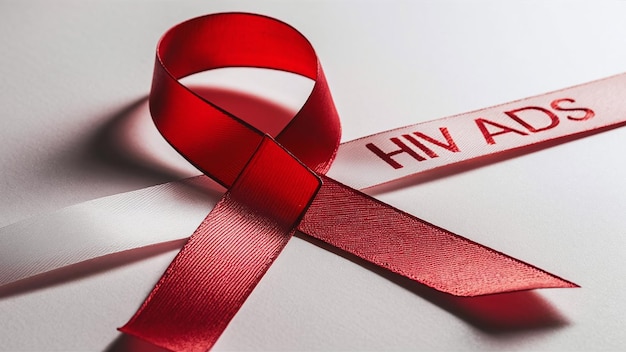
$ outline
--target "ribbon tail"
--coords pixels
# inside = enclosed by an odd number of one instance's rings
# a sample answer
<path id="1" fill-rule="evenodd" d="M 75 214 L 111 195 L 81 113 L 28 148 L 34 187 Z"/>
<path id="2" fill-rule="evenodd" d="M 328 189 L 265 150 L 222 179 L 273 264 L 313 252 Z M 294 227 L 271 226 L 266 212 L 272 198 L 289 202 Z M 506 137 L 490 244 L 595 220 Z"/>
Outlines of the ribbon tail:
<path id="1" fill-rule="evenodd" d="M 379 201 L 363 193 L 342 184 L 323 175 L 323 185 L 299 226 L 298 230 L 379 266 L 440 291 L 458 296 L 474 296 L 538 288 L 577 287 L 579 286 L 533 266 L 443 229 Z"/>
<path id="2" fill-rule="evenodd" d="M 159 346 L 178 351 L 206 351 L 213 345 L 267 270 L 295 232 L 295 227 L 319 188 L 321 182 L 318 177 L 269 138 L 264 138 L 253 157 L 233 185 L 189 239 L 135 315 L 119 330 Z"/>

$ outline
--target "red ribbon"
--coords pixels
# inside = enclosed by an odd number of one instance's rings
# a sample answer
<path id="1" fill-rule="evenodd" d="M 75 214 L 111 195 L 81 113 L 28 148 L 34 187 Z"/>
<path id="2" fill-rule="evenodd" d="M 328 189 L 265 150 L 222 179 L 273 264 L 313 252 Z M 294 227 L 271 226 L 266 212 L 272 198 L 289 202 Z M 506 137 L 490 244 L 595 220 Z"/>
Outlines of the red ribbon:
<path id="1" fill-rule="evenodd" d="M 229 13 L 199 17 L 175 26 L 166 33 L 159 43 L 150 100 L 150 109 L 157 128 L 172 146 L 203 173 L 229 189 L 186 243 L 133 318 L 119 330 L 172 350 L 203 351 L 211 347 L 296 230 L 318 239 L 379 266 L 441 291 L 455 295 L 470 296 L 545 287 L 576 287 L 576 285 L 532 266 L 447 231 L 394 208 L 325 176 L 332 162 L 340 141 L 340 124 L 321 66 L 310 43 L 292 27 L 275 19 L 253 14 Z M 199 72 L 224 67 L 256 67 L 291 72 L 314 80 L 315 84 L 307 101 L 283 131 L 273 138 L 196 94 L 179 82 L 181 78 Z"/>

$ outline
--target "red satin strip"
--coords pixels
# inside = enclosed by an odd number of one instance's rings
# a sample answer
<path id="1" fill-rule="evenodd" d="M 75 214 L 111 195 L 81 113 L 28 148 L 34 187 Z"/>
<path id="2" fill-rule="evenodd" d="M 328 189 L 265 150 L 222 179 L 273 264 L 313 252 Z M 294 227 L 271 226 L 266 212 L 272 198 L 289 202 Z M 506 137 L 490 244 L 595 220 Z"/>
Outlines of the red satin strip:
<path id="1" fill-rule="evenodd" d="M 211 347 L 296 229 L 370 262 L 441 291 L 457 295 L 469 296 L 543 287 L 572 287 L 576 285 L 532 266 L 437 227 L 324 176 L 331 164 L 340 140 L 339 120 L 318 59 L 309 42 L 293 28 L 277 20 L 254 14 L 232 13 L 205 16 L 182 23 L 168 31 L 159 43 L 150 102 L 151 113 L 158 129 L 173 147 L 200 170 L 229 189 L 223 198 L 194 233 L 133 318 L 120 330 L 173 350 L 206 350 Z M 260 67 L 292 72 L 315 80 L 315 85 L 307 101 L 285 129 L 273 140 L 257 129 L 202 98 L 181 84 L 178 80 L 190 74 L 222 67 Z"/>
<path id="2" fill-rule="evenodd" d="M 300 231 L 377 265 L 438 290 L 458 296 L 473 296 L 538 288 L 578 286 L 542 270 L 438 227 L 379 201 L 327 177 L 322 175 L 323 185 L 299 226 Z"/>
<path id="3" fill-rule="evenodd" d="M 132 320 L 120 330 L 132 334 L 163 347 L 178 351 L 205 351 L 213 344 L 291 237 L 302 214 L 318 190 L 321 183 L 319 178 L 285 151 L 270 138 L 265 138 L 252 159 L 229 190 L 201 224 L 176 257 Z"/>

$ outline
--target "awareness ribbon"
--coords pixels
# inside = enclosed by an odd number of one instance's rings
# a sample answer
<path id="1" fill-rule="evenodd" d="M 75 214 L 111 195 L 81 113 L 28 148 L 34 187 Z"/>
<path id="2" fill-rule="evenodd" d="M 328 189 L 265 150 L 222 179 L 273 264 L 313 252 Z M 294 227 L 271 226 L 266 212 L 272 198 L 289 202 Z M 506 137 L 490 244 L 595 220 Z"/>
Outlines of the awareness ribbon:
<path id="1" fill-rule="evenodd" d="M 195 18 L 173 27 L 162 38 L 158 46 L 152 89 L 149 100 L 151 113 L 158 130 L 175 149 L 202 172 L 229 189 L 188 240 L 134 316 L 120 330 L 168 349 L 186 351 L 204 351 L 211 347 L 296 230 L 306 234 L 381 267 L 443 292 L 461 296 L 471 296 L 547 287 L 576 287 L 576 285 L 523 262 L 454 234 L 392 207 L 326 176 L 341 140 L 339 120 L 319 61 L 310 43 L 295 29 L 277 20 L 260 15 L 240 13 L 225 13 Z M 284 129 L 273 138 L 198 95 L 179 82 L 181 78 L 203 71 L 225 67 L 252 67 L 279 70 L 304 76 L 314 81 L 314 86 L 305 104 Z"/>

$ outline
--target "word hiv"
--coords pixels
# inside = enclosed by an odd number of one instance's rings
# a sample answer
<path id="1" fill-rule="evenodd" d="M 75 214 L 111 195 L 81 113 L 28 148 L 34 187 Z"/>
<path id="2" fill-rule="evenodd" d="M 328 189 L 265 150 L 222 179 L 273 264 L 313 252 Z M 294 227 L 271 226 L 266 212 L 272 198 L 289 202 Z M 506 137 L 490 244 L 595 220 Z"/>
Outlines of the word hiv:
<path id="1" fill-rule="evenodd" d="M 484 140 L 479 139 L 469 140 L 465 145 L 472 147 L 483 142 L 493 146 L 497 143 L 496 135 L 500 138 L 507 138 L 506 134 L 513 134 L 521 136 L 538 133 L 557 128 L 563 119 L 578 122 L 587 120 L 595 116 L 595 112 L 589 108 L 572 105 L 577 102 L 570 98 L 562 98 L 551 101 L 548 108 L 537 106 L 526 106 L 512 110 L 504 111 L 498 120 L 479 117 L 473 119 Z M 463 153 L 448 127 L 439 127 L 441 136 L 431 136 L 418 131 L 402 134 L 396 137 L 391 137 L 387 140 L 398 149 L 393 150 L 383 149 L 374 143 L 366 143 L 365 147 L 395 170 L 404 167 L 395 157 L 403 153 L 420 162 L 439 157 L 439 153 L 433 149 L 437 147 L 444 152 L 455 153 Z M 467 138 L 468 134 L 466 130 L 460 130 L 456 135 Z"/>

